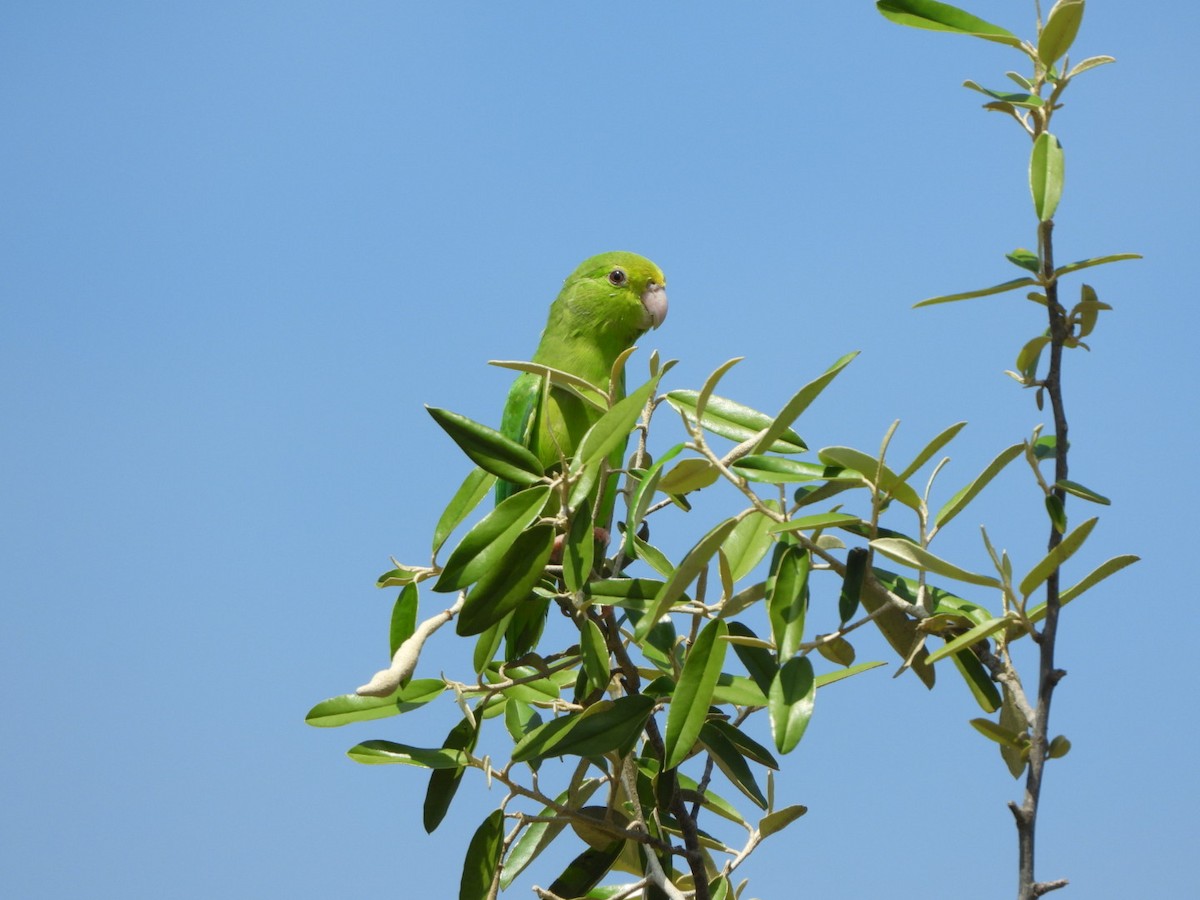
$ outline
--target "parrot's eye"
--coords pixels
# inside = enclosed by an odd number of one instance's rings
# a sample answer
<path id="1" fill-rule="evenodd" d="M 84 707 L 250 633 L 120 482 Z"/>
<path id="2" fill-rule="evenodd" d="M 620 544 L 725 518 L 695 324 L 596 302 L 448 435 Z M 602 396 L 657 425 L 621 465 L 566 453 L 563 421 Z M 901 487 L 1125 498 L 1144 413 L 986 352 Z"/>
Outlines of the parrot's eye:
<path id="1" fill-rule="evenodd" d="M 618 268 L 609 273 L 608 280 L 615 286 L 623 286 L 627 281 L 627 275 L 623 270 Z"/>

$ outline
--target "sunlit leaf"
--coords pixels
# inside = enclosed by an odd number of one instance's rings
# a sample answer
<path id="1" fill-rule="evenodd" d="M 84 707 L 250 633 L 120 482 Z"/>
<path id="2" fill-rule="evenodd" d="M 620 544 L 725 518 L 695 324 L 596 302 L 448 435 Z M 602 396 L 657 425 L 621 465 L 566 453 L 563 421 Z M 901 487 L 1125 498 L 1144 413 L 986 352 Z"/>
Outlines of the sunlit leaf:
<path id="1" fill-rule="evenodd" d="M 773 448 L 778 439 L 791 435 L 790 426 L 841 371 L 858 355 L 858 350 L 844 355 L 832 364 L 822 375 L 805 385 L 787 402 L 755 445 L 752 452 L 760 453 Z"/>
<path id="2" fill-rule="evenodd" d="M 589 687 L 593 690 L 603 690 L 609 683 L 611 671 L 608 649 L 599 626 L 591 619 L 586 619 L 580 631 L 580 643 L 583 660 L 583 669 L 587 676 Z"/>
<path id="3" fill-rule="evenodd" d="M 414 584 L 409 584 L 403 588 L 393 607 L 389 632 L 389 656 L 393 656 L 402 644 L 406 640 L 414 633 L 418 608 L 418 587 Z"/>
<path id="4" fill-rule="evenodd" d="M 705 488 L 716 482 L 720 476 L 719 470 L 707 459 L 691 458 L 678 463 L 662 477 L 658 484 L 658 490 L 668 494 L 684 494 Z"/>
<path id="5" fill-rule="evenodd" d="M 1055 486 L 1075 496 L 1088 501 L 1103 505 L 1110 505 L 1111 501 L 1106 497 L 1076 482 L 1064 479 L 1055 483 Z"/>
<path id="6" fill-rule="evenodd" d="M 1072 68 L 1068 74 L 1067 78 L 1072 78 L 1081 73 L 1088 70 L 1105 64 L 1112 63 L 1116 61 L 1112 56 L 1101 55 L 1085 59 Z"/>
<path id="7" fill-rule="evenodd" d="M 1069 49 L 1076 37 L 1084 11 L 1084 0 L 1058 0 L 1051 9 L 1041 30 L 1038 41 L 1038 57 L 1047 68 L 1052 67 Z"/>
<path id="8" fill-rule="evenodd" d="M 1030 571 L 1021 581 L 1018 588 L 1022 596 L 1027 597 L 1035 590 L 1057 569 L 1079 549 L 1090 534 L 1099 518 L 1093 518 L 1084 522 L 1064 537 L 1061 542 L 1040 561 Z"/>
<path id="9" fill-rule="evenodd" d="M 665 767 L 676 768 L 690 753 L 706 717 L 716 683 L 721 671 L 728 643 L 720 639 L 728 632 L 725 620 L 716 619 L 710 621 L 698 634 L 688 653 L 668 711 L 665 736 Z"/>
<path id="10" fill-rule="evenodd" d="M 882 538 L 871 542 L 871 546 L 878 552 L 889 558 L 915 568 L 969 583 L 989 587 L 1001 588 L 1001 583 L 995 577 L 971 572 L 963 569 L 935 555 L 918 545 L 906 540 L 890 538 Z"/>
<path id="11" fill-rule="evenodd" d="M 354 722 L 365 721 L 389 717 L 417 708 L 437 698 L 447 688 L 440 679 L 415 679 L 398 691 L 387 697 L 360 696 L 355 694 L 342 695 L 325 700 L 315 705 L 305 717 L 306 724 L 316 727 L 337 727 Z"/>
<path id="12" fill-rule="evenodd" d="M 968 505 L 1001 470 L 1022 453 L 1024 444 L 1014 444 L 1003 451 L 971 482 L 962 488 L 944 504 L 934 517 L 934 524 L 939 528 L 943 527 Z"/>
<path id="13" fill-rule="evenodd" d="M 465 767 L 460 767 L 453 769 L 438 769 L 431 773 L 423 805 L 423 824 L 427 833 L 432 833 L 442 821 L 459 787 Z M 464 717 L 449 733 L 443 743 L 443 749 L 458 750 L 473 752 L 479 733 L 480 720 L 473 721 Z"/>
<path id="14" fill-rule="evenodd" d="M 802 816 L 808 811 L 807 807 L 800 805 L 792 805 L 771 813 L 760 820 L 759 825 L 759 832 L 764 839 L 782 830 Z"/>
<path id="15" fill-rule="evenodd" d="M 1064 171 L 1064 156 L 1061 145 L 1057 138 L 1048 132 L 1042 132 L 1035 141 L 1031 154 L 1029 169 L 1029 181 L 1036 213 L 1040 221 L 1046 221 L 1052 218 L 1058 206 L 1063 189 Z"/>
<path id="16" fill-rule="evenodd" d="M 1141 259 L 1143 255 L 1134 253 L 1119 253 L 1078 261 L 1056 268 L 1055 273 L 1057 277 L 1087 268 L 1118 261 Z"/>
<path id="17" fill-rule="evenodd" d="M 773 523 L 768 530 L 772 533 L 781 533 L 822 529 L 858 524 L 862 521 L 858 516 L 847 513 L 822 513 L 793 519 L 780 523 Z"/>
<path id="18" fill-rule="evenodd" d="M 815 676 L 815 688 L 821 688 L 869 670 L 885 665 L 883 661 L 871 661 Z"/>
<path id="19" fill-rule="evenodd" d="M 784 754 L 791 752 L 802 738 L 812 714 L 816 689 L 812 665 L 807 656 L 796 656 L 786 661 L 780 668 L 771 686 L 768 698 L 768 710 L 772 736 L 777 749 Z"/>
<path id="20" fill-rule="evenodd" d="M 453 592 L 470 584 L 496 565 L 524 530 L 540 515 L 550 496 L 550 487 L 542 485 L 517 492 L 499 504 L 483 519 L 472 527 L 452 553 L 434 587 L 434 591 Z"/>
<path id="21" fill-rule="evenodd" d="M 500 864 L 504 834 L 504 809 L 496 809 L 489 814 L 473 834 L 468 845 L 460 882 L 459 900 L 487 900 L 491 895 L 491 888 Z"/>
<path id="22" fill-rule="evenodd" d="M 807 551 L 791 544 L 778 544 L 775 549 L 767 582 L 767 604 L 772 633 L 779 659 L 788 660 L 798 651 L 802 642 L 809 596 L 808 579 L 811 561 Z"/>
<path id="23" fill-rule="evenodd" d="M 916 308 L 992 295 L 1038 284 L 1038 279 L 1025 277 L 1001 283 L 988 288 L 973 290 L 954 294 L 935 297 L 924 300 L 914 305 Z"/>
<path id="24" fill-rule="evenodd" d="M 955 638 L 940 648 L 931 652 L 928 658 L 928 663 L 933 663 L 959 651 L 965 649 L 997 632 L 1002 630 L 1013 621 L 1009 616 L 995 617 L 988 621 L 973 627 L 963 634 Z"/>
<path id="25" fill-rule="evenodd" d="M 852 448 L 835 446 L 821 449 L 818 454 L 819 458 L 828 464 L 840 466 L 858 471 L 869 481 L 877 484 L 878 489 L 888 494 L 909 508 L 919 510 L 922 503 L 914 489 L 901 479 L 886 465 L 881 466 L 879 459 Z"/>
<path id="26" fill-rule="evenodd" d="M 770 548 L 772 540 L 769 530 L 772 522 L 769 517 L 759 512 L 754 512 L 744 518 L 736 525 L 723 544 L 721 548 L 729 562 L 731 578 L 736 582 L 747 576 L 762 560 Z"/>
<path id="27" fill-rule="evenodd" d="M 880 13 L 890 20 L 898 24 L 924 29 L 964 34 L 1020 48 L 1021 40 L 1006 29 L 992 24 L 953 6 L 933 0 L 880 0 L 875 4 Z"/>
<path id="28" fill-rule="evenodd" d="M 615 404 L 592 425 L 581 440 L 576 456 L 572 464 L 572 472 L 578 472 L 583 468 L 605 459 L 619 446 L 624 446 L 630 432 L 640 416 L 658 381 L 657 376 Z"/>
<path id="29" fill-rule="evenodd" d="M 531 451 L 497 431 L 456 413 L 447 410 L 426 406 L 427 411 L 465 453 L 480 467 L 490 473 L 518 485 L 529 485 L 541 479 L 543 472 L 542 465 Z"/>
<path id="30" fill-rule="evenodd" d="M 1001 701 L 1000 693 L 986 668 L 970 650 L 962 650 L 951 657 L 976 701 L 985 712 L 990 713 L 994 712 L 999 708 Z"/>
<path id="31" fill-rule="evenodd" d="M 567 817 L 559 815 L 553 807 L 545 807 L 537 818 L 545 820 L 529 823 L 505 857 L 500 884 L 502 890 L 506 890 L 520 873 L 555 839 L 568 824 Z M 576 809 L 582 807 L 602 783 L 600 778 L 585 779 L 576 788 L 563 791 L 555 799 L 556 805 Z"/>
<path id="32" fill-rule="evenodd" d="M 746 760 L 735 745 L 724 732 L 713 726 L 713 722 L 707 722 L 699 733 L 699 738 L 713 760 L 730 781 L 750 799 L 762 809 L 768 808 L 767 800 L 758 784 Z"/>
<path id="33" fill-rule="evenodd" d="M 498 478 L 494 475 L 478 467 L 471 471 L 458 489 L 441 515 L 434 529 L 432 551 L 435 556 L 450 535 L 491 490 Z"/>
<path id="34" fill-rule="evenodd" d="M 666 464 L 684 449 L 684 444 L 677 444 L 666 452 L 647 469 L 638 482 L 629 503 L 629 512 L 626 522 L 626 553 L 632 555 L 633 551 L 632 545 L 633 539 L 640 527 L 643 519 L 652 502 Z"/>
<path id="35" fill-rule="evenodd" d="M 963 83 L 964 87 L 984 94 L 993 98 L 1010 107 L 1015 106 L 1026 108 L 1039 108 L 1044 106 L 1045 101 L 1036 94 L 1025 92 L 1013 92 L 997 91 L 985 88 L 970 79 Z"/>
<path id="36" fill-rule="evenodd" d="M 531 732 L 514 747 L 511 758 L 514 762 L 525 762 L 546 757 L 567 755 L 594 756 L 614 751 L 626 752 L 641 733 L 655 703 L 653 698 L 640 694 L 595 702 L 581 713 L 573 713 L 553 719 Z"/>
<path id="37" fill-rule="evenodd" d="M 599 387 L 578 376 L 568 372 L 532 362 L 499 360 L 490 360 L 489 365 L 532 374 L 542 377 L 548 377 L 551 383 L 557 386 L 568 389 L 575 395 L 597 409 L 604 410 L 608 408 L 606 392 Z"/>
<path id="38" fill-rule="evenodd" d="M 569 529 L 562 547 L 562 560 L 564 581 L 568 590 L 574 593 L 581 591 L 591 575 L 594 562 L 595 548 L 592 508 L 591 503 L 583 503 L 572 512 Z"/>
<path id="39" fill-rule="evenodd" d="M 914 474 L 943 447 L 952 440 L 967 423 L 963 420 L 946 428 L 928 443 L 914 459 L 896 478 L 899 482 L 906 482 Z"/>
<path id="40" fill-rule="evenodd" d="M 709 398 L 700 424 L 704 429 L 739 443 L 758 435 L 774 423 L 770 416 L 731 400 L 714 395 Z M 698 392 L 689 390 L 677 390 L 666 393 L 667 403 L 683 414 L 689 423 L 694 426 L 697 420 L 696 411 Z M 786 430 L 766 449 L 779 453 L 797 453 L 808 449 L 800 437 L 791 430 Z"/>
<path id="41" fill-rule="evenodd" d="M 640 643 L 655 624 L 683 594 L 686 589 L 707 565 L 738 522 L 737 518 L 729 518 L 720 523 L 708 532 L 688 553 L 667 579 L 655 601 L 652 609 L 637 625 L 634 632 L 634 640 Z"/>
<path id="42" fill-rule="evenodd" d="M 479 634 L 511 612 L 522 602 L 528 599 L 534 586 L 542 576 L 553 550 L 555 539 L 554 527 L 550 525 L 537 525 L 520 534 L 496 564 L 482 575 L 469 591 L 456 623 L 456 631 L 461 637 Z"/>
<path id="43" fill-rule="evenodd" d="M 356 762 L 367 764 L 403 764 L 436 769 L 452 769 L 467 764 L 468 760 L 466 754 L 459 750 L 421 748 L 383 740 L 371 740 L 358 744 L 347 751 L 347 755 Z"/>

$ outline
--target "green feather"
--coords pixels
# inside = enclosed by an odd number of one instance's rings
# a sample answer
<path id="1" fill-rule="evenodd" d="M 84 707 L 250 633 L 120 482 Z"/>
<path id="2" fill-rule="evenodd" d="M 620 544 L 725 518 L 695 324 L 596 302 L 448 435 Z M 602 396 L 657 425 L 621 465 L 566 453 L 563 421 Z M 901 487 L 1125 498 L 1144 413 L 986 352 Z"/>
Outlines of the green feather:
<path id="1" fill-rule="evenodd" d="M 532 362 L 571 373 L 608 392 L 612 368 L 618 356 L 631 347 L 646 331 L 661 324 L 666 314 L 665 279 L 660 268 L 646 258 L 619 250 L 587 259 L 568 277 L 553 304 Z M 548 391 L 541 376 L 523 372 L 513 383 L 501 419 L 501 433 L 529 448 L 548 469 L 573 455 L 582 437 L 602 413 L 569 391 L 551 385 Z M 518 489 L 509 482 L 497 483 L 497 501 L 505 499 Z M 614 452 L 615 466 L 620 466 L 624 453 L 623 447 Z M 614 396 L 619 400 L 624 394 L 623 377 Z M 611 513 L 611 498 L 606 496 L 605 511 Z M 607 515 L 596 524 L 607 524 Z M 614 493 L 615 485 L 605 492 Z"/>

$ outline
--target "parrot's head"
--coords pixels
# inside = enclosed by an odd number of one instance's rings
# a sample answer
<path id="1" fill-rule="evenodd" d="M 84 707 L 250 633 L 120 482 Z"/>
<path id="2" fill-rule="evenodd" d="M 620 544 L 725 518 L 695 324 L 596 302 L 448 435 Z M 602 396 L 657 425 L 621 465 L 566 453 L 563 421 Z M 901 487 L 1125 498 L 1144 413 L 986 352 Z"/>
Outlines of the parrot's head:
<path id="1" fill-rule="evenodd" d="M 629 347 L 645 332 L 662 324 L 666 317 L 668 308 L 664 276 L 660 268 L 645 257 L 626 251 L 614 251 L 592 257 L 582 263 L 568 278 L 560 295 L 565 307 L 563 311 L 579 330 L 590 333 L 600 343 L 618 345 L 622 349 Z"/>

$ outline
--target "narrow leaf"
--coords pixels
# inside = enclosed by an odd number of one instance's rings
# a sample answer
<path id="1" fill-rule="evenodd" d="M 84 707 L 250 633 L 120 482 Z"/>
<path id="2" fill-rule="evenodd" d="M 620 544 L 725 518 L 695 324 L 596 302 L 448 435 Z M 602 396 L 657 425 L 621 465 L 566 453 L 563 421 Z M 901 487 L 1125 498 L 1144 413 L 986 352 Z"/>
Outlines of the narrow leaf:
<path id="1" fill-rule="evenodd" d="M 722 545 L 722 549 L 729 563 L 731 578 L 736 582 L 747 576 L 762 560 L 770 548 L 772 540 L 769 528 L 772 524 L 771 518 L 759 512 L 754 512 L 739 521 Z"/>
<path id="2" fill-rule="evenodd" d="M 792 805 L 771 813 L 760 820 L 759 825 L 759 831 L 763 839 L 782 830 L 808 812 L 808 808 L 801 805 Z"/>
<path id="3" fill-rule="evenodd" d="M 394 656 L 400 645 L 414 633 L 418 608 L 418 590 L 416 584 L 409 584 L 402 589 L 393 608 L 390 624 L 389 637 L 389 656 Z"/>
<path id="4" fill-rule="evenodd" d="M 598 625 L 591 619 L 586 619 L 580 633 L 580 643 L 583 660 L 583 666 L 590 688 L 594 690 L 601 690 L 607 687 L 611 676 L 609 653 L 602 633 Z"/>
<path id="5" fill-rule="evenodd" d="M 667 717 L 665 739 L 665 768 L 675 768 L 690 754 L 706 718 L 714 689 L 722 668 L 728 644 L 722 639 L 728 632 L 725 620 L 716 619 L 709 622 L 700 632 L 687 654 L 679 681 L 674 692 Z"/>
<path id="6" fill-rule="evenodd" d="M 1064 155 L 1059 140 L 1048 132 L 1042 132 L 1034 143 L 1030 158 L 1029 175 L 1030 186 L 1036 213 L 1040 221 L 1046 221 L 1052 218 L 1058 206 L 1063 189 L 1064 169 Z"/>
<path id="7" fill-rule="evenodd" d="M 638 420 L 647 401 L 657 385 L 658 377 L 652 379 L 616 404 L 595 422 L 581 440 L 576 457 L 572 464 L 572 470 L 577 473 L 584 467 L 605 459 L 619 446 L 624 446 L 630 432 Z"/>
<path id="8" fill-rule="evenodd" d="M 1056 277 L 1095 266 L 1118 261 L 1141 259 L 1143 255 L 1134 253 L 1120 253 L 1077 261 L 1060 267 L 1055 270 Z"/>
<path id="9" fill-rule="evenodd" d="M 821 513 L 789 520 L 782 523 L 773 523 L 768 531 L 775 534 L 795 531 L 806 531 L 859 524 L 863 521 L 857 516 L 849 513 Z"/>
<path id="10" fill-rule="evenodd" d="M 1055 483 L 1055 486 L 1075 496 L 1088 501 L 1103 505 L 1111 505 L 1111 501 L 1107 497 L 1103 496 L 1076 482 L 1068 480 L 1062 480 Z"/>
<path id="11" fill-rule="evenodd" d="M 439 519 L 434 530 L 432 551 L 435 556 L 450 535 L 491 490 L 497 479 L 495 475 L 477 467 L 471 471 L 456 492 Z"/>
<path id="12" fill-rule="evenodd" d="M 790 659 L 799 649 L 802 641 L 809 596 L 808 577 L 811 563 L 808 552 L 794 545 L 781 543 L 777 545 L 772 562 L 770 575 L 767 580 L 767 603 L 773 638 L 779 658 L 785 660 Z"/>
<path id="13" fill-rule="evenodd" d="M 427 833 L 432 833 L 442 821 L 459 787 L 465 767 L 459 767 L 452 769 L 437 769 L 431 774 L 423 805 L 423 824 Z M 469 718 L 464 717 L 449 733 L 443 743 L 443 749 L 458 750 L 473 752 L 478 736 L 481 719 L 477 718 L 474 722 Z"/>
<path id="14" fill-rule="evenodd" d="M 713 760 L 730 781 L 760 808 L 768 809 L 768 802 L 745 759 L 730 739 L 709 721 L 699 733 L 699 737 Z"/>
<path id="15" fill-rule="evenodd" d="M 915 568 L 969 583 L 989 587 L 1001 588 L 1001 582 L 991 576 L 975 573 L 962 569 L 907 540 L 891 538 L 882 538 L 871 542 L 871 546 L 878 552 L 889 558 Z"/>
<path id="16" fill-rule="evenodd" d="M 453 769 L 467 764 L 468 760 L 466 754 L 459 750 L 455 750 L 420 748 L 383 740 L 371 740 L 358 744 L 347 751 L 347 755 L 356 762 L 367 764 L 403 764 L 436 769 Z"/>
<path id="17" fill-rule="evenodd" d="M 434 419 L 475 463 L 488 472 L 514 484 L 525 485 L 531 484 L 541 479 L 543 472 L 541 464 L 531 451 L 497 431 L 459 414 L 442 409 L 426 406 L 427 410 Z"/>
<path id="18" fill-rule="evenodd" d="M 658 485 L 658 490 L 668 494 L 684 494 L 711 486 L 720 478 L 720 472 L 708 459 L 693 458 L 681 461 L 661 478 Z"/>
<path id="19" fill-rule="evenodd" d="M 1023 451 L 1023 444 L 1014 444 L 1003 451 L 988 465 L 980 475 L 950 498 L 934 517 L 935 526 L 940 528 L 950 521 L 970 503 L 997 474 Z"/>
<path id="20" fill-rule="evenodd" d="M 924 300 L 914 305 L 914 308 L 918 308 L 943 303 L 952 302 L 992 295 L 1039 284 L 1037 279 L 1025 277 L 1009 281 L 987 288 L 968 291 L 960 293 L 935 297 Z"/>
<path id="21" fill-rule="evenodd" d="M 967 423 L 961 420 L 945 429 L 929 442 L 910 464 L 896 477 L 899 482 L 906 482 L 914 474 L 945 445 L 950 442 Z"/>
<path id="22" fill-rule="evenodd" d="M 848 622 L 854 615 L 859 605 L 869 552 L 864 548 L 856 547 L 848 551 L 842 587 L 839 598 L 839 620 L 842 625 Z"/>
<path id="23" fill-rule="evenodd" d="M 720 523 L 712 529 L 692 548 L 666 581 L 655 600 L 651 611 L 638 622 L 634 632 L 634 641 L 640 643 L 656 623 L 683 594 L 686 589 L 708 563 L 737 524 L 738 518 L 730 518 Z"/>
<path id="24" fill-rule="evenodd" d="M 1095 517 L 1084 522 L 1064 537 L 1061 542 L 1040 561 L 1030 571 L 1021 581 L 1018 588 L 1023 597 L 1027 597 L 1035 590 L 1057 569 L 1080 548 L 1099 520 Z"/>
<path id="25" fill-rule="evenodd" d="M 338 727 L 346 724 L 389 717 L 415 709 L 437 698 L 446 688 L 441 679 L 415 679 L 395 693 L 387 697 L 374 697 L 351 694 L 330 698 L 315 705 L 306 716 L 305 723 L 315 727 Z"/>
<path id="26" fill-rule="evenodd" d="M 802 738 L 812 714 L 816 689 L 812 665 L 807 656 L 796 656 L 784 663 L 780 668 L 769 692 L 768 701 L 769 720 L 775 745 L 780 752 L 785 754 L 791 752 Z"/>
<path id="27" fill-rule="evenodd" d="M 994 618 L 970 629 L 947 643 L 942 647 L 930 653 L 927 662 L 933 663 L 959 651 L 965 649 L 997 632 L 1002 630 L 1014 620 L 1006 616 Z"/>
<path id="28" fill-rule="evenodd" d="M 752 450 L 753 453 L 761 453 L 774 445 L 777 440 L 790 433 L 790 426 L 841 371 L 858 355 L 858 350 L 847 354 L 838 359 L 820 376 L 802 387 L 783 407 Z"/>
<path id="29" fill-rule="evenodd" d="M 973 36 L 1019 48 L 1022 42 L 1012 33 L 953 6 L 933 0 L 880 0 L 876 4 L 878 10 L 886 18 L 898 24 L 924 29 L 957 33 Z"/>
<path id="30" fill-rule="evenodd" d="M 541 578 L 552 553 L 555 540 L 554 526 L 539 524 L 519 535 L 512 545 L 494 566 L 484 573 L 468 593 L 456 623 L 456 633 L 465 636 L 480 634 L 514 610 L 521 603 L 529 598 L 534 586 Z"/>
<path id="31" fill-rule="evenodd" d="M 460 882 L 459 900 L 488 900 L 495 877 L 500 865 L 504 834 L 504 809 L 496 809 L 488 815 L 474 833 L 468 845 Z"/>
<path id="32" fill-rule="evenodd" d="M 541 513 L 550 495 L 550 487 L 543 485 L 517 492 L 502 502 L 482 520 L 472 527 L 452 553 L 434 587 L 434 591 L 449 592 L 458 590 L 472 583 L 501 559 L 517 538 Z"/>
<path id="33" fill-rule="evenodd" d="M 713 395 L 709 399 L 699 423 L 702 428 L 739 443 L 755 437 L 773 424 L 773 419 L 763 413 L 726 398 Z M 693 427 L 697 423 L 696 408 L 698 392 L 687 390 L 676 390 L 666 393 L 667 402 L 682 414 Z M 766 449 L 779 453 L 798 453 L 808 449 L 800 437 L 791 430 L 786 430 Z"/>

